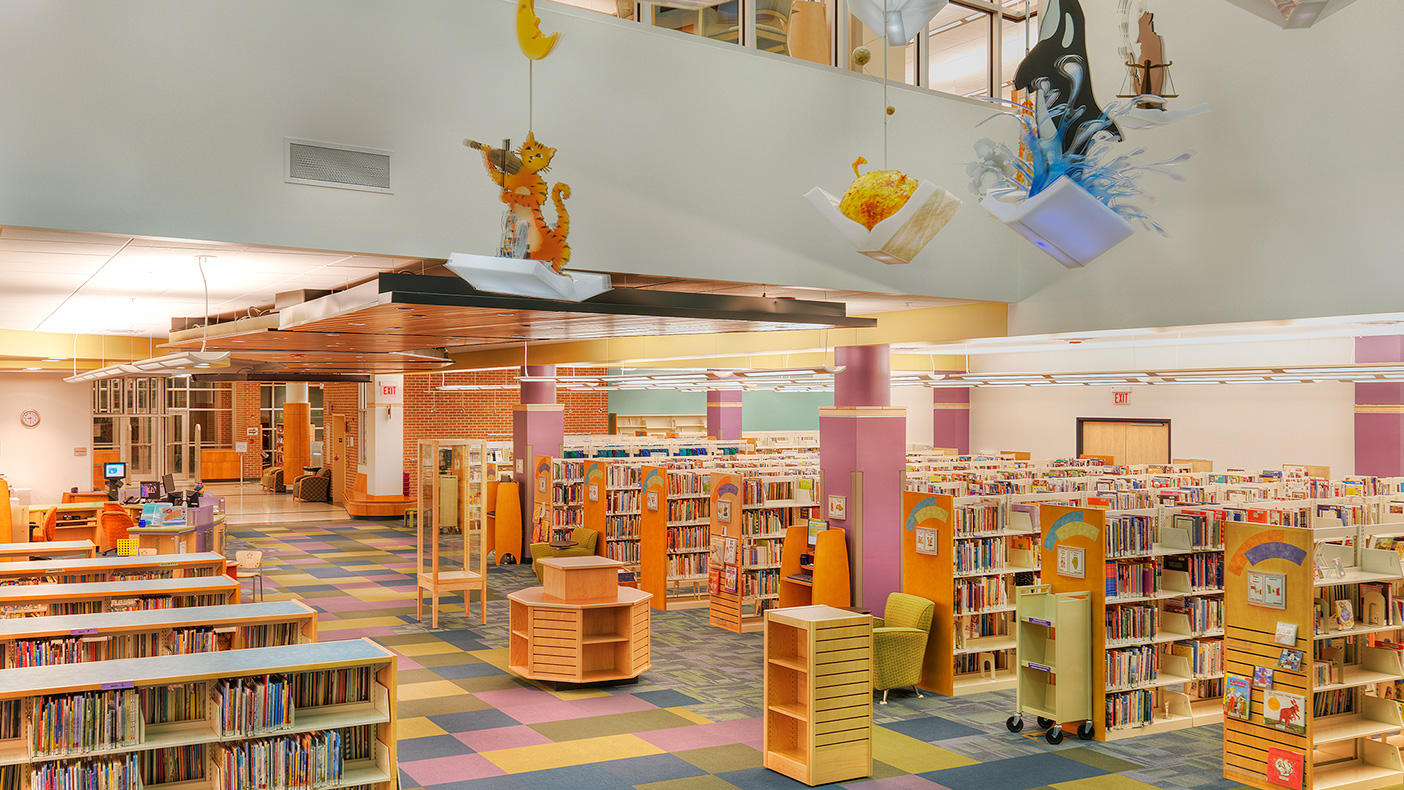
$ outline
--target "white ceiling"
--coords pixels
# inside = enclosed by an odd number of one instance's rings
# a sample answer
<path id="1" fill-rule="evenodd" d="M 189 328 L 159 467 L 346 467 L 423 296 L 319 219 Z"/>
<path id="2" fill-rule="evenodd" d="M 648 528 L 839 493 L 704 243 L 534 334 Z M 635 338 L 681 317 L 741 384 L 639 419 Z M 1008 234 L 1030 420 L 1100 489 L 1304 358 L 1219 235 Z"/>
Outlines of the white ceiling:
<path id="1" fill-rule="evenodd" d="M 0 328 L 61 333 L 123 334 L 163 337 L 170 331 L 170 318 L 205 315 L 205 292 L 195 256 L 213 255 L 204 268 L 209 290 L 209 311 L 215 314 L 272 303 L 277 292 L 342 287 L 381 271 L 411 264 L 415 259 L 256 247 L 233 244 L 154 239 L 93 233 L 4 227 L 0 233 Z"/>

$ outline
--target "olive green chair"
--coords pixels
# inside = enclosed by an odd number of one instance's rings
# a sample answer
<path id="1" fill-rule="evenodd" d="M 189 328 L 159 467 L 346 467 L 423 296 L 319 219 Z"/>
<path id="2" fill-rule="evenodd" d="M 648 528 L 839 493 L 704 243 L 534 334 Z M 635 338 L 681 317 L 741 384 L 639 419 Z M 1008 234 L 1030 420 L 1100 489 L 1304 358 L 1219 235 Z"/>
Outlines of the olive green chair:
<path id="1" fill-rule="evenodd" d="M 923 697 L 916 686 L 920 682 L 924 657 L 934 614 L 934 602 L 921 597 L 902 593 L 891 593 L 886 602 L 885 617 L 874 617 L 874 688 L 883 692 L 881 702 L 886 705 L 889 689 L 911 686 L 917 697 Z"/>
<path id="2" fill-rule="evenodd" d="M 600 535 L 597 531 L 582 527 L 577 527 L 572 531 L 570 540 L 576 541 L 577 545 L 567 548 L 554 548 L 548 543 L 530 543 L 530 554 L 532 558 L 533 569 L 539 582 L 542 578 L 542 572 L 541 567 L 537 560 L 550 557 L 582 557 L 596 554 L 596 546 Z"/>

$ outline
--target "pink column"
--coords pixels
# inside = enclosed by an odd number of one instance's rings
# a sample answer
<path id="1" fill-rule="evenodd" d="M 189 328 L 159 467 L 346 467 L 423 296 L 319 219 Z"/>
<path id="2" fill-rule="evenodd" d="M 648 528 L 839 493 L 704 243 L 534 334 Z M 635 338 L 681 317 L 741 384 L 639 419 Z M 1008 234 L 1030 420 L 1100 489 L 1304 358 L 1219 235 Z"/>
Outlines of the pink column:
<path id="1" fill-rule="evenodd" d="M 536 503 L 533 481 L 534 455 L 544 455 L 558 458 L 563 455 L 564 427 L 564 406 L 556 403 L 556 386 L 554 382 L 521 382 L 520 404 L 513 407 L 513 438 L 514 480 L 520 484 L 523 537 L 523 547 L 529 546 Z M 527 366 L 522 369 L 525 376 L 552 376 L 555 372 L 555 366 Z"/>
<path id="2" fill-rule="evenodd" d="M 1354 475 L 1404 476 L 1404 383 L 1355 383 L 1355 462 Z M 1404 336 L 1361 336 L 1355 339 L 1355 362 L 1360 363 L 1404 363 Z"/>
<path id="3" fill-rule="evenodd" d="M 933 447 L 955 447 L 960 455 L 970 454 L 970 387 L 958 388 L 933 388 L 933 432 L 932 443 Z"/>
<path id="4" fill-rule="evenodd" d="M 830 526 L 846 529 L 855 604 L 881 610 L 889 593 L 901 591 L 901 510 L 905 462 L 905 408 L 891 408 L 890 352 L 887 346 L 836 347 L 834 361 L 845 369 L 836 374 L 834 408 L 820 408 L 820 450 L 825 502 L 822 516 L 829 517 L 828 497 L 845 497 L 847 514 L 846 520 L 829 519 Z"/>
<path id="5" fill-rule="evenodd" d="M 707 435 L 719 440 L 733 441 L 741 439 L 742 427 L 742 392 L 738 390 L 712 390 L 707 392 Z"/>

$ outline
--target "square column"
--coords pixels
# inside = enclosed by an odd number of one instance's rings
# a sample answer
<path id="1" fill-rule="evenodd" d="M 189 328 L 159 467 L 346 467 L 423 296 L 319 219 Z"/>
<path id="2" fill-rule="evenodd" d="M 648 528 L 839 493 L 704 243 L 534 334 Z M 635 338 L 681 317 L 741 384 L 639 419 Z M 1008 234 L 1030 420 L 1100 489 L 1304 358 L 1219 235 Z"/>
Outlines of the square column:
<path id="1" fill-rule="evenodd" d="M 1373 382 L 1355 384 L 1354 433 L 1355 461 L 1354 474 L 1391 477 L 1404 475 L 1404 383 Z M 1360 363 L 1389 363 L 1404 362 L 1404 335 L 1359 337 L 1355 339 L 1355 362 Z"/>
<path id="2" fill-rule="evenodd" d="M 556 385 L 554 381 L 536 382 L 522 381 L 521 386 L 521 403 L 513 408 L 513 480 L 519 483 L 522 523 L 522 547 L 529 546 L 535 515 L 535 505 L 541 501 L 550 506 L 552 493 L 538 494 L 533 484 L 534 459 L 537 454 L 560 459 L 563 455 L 564 429 L 564 406 L 556 403 Z M 555 366 L 527 366 L 522 369 L 523 376 L 554 376 Z"/>
<path id="3" fill-rule="evenodd" d="M 902 590 L 901 517 L 905 467 L 906 409 L 891 407 L 890 349 L 885 345 L 839 347 L 834 349 L 835 363 L 844 368 L 835 376 L 835 407 L 820 409 L 820 458 L 824 497 L 821 512 L 831 526 L 846 530 L 854 604 L 881 610 L 889 593 Z M 845 498 L 846 519 L 830 518 L 829 499 L 832 495 Z"/>
<path id="4" fill-rule="evenodd" d="M 956 448 L 959 455 L 970 454 L 970 387 L 960 387 L 958 388 L 933 388 L 932 447 L 945 447 Z"/>
<path id="5" fill-rule="evenodd" d="M 707 392 L 707 422 L 706 427 L 707 435 L 716 439 L 730 441 L 741 439 L 742 427 L 742 392 L 738 390 L 713 390 Z"/>

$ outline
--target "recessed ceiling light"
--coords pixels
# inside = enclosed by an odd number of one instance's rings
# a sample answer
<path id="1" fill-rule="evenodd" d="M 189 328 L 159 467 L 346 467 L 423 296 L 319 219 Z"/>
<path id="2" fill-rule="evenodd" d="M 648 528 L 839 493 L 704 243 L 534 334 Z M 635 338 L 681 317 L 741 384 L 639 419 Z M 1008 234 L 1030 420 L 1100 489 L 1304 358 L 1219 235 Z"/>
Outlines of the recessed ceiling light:
<path id="1" fill-rule="evenodd" d="M 242 343 L 247 342 L 239 339 L 235 339 L 231 341 L 234 343 Z"/>
<path id="2" fill-rule="evenodd" d="M 51 357 L 44 360 L 46 362 L 58 362 L 65 361 L 68 359 L 66 358 Z"/>
<path id="3" fill-rule="evenodd" d="M 364 326 L 367 325 L 363 322 L 349 322 L 350 327 L 351 326 Z"/>
<path id="4" fill-rule="evenodd" d="M 496 314 L 499 316 L 505 317 L 509 317 L 513 315 L 513 313 L 507 312 L 500 312 Z"/>
<path id="5" fill-rule="evenodd" d="M 43 369 L 39 367 L 27 367 L 22 370 L 28 372 L 39 371 Z"/>
<path id="6" fill-rule="evenodd" d="M 415 309 L 416 308 L 410 307 L 397 307 L 396 310 L 401 311 L 411 311 Z"/>
<path id="7" fill-rule="evenodd" d="M 328 333 L 327 336 L 330 337 L 336 337 L 340 336 L 339 333 Z"/>

